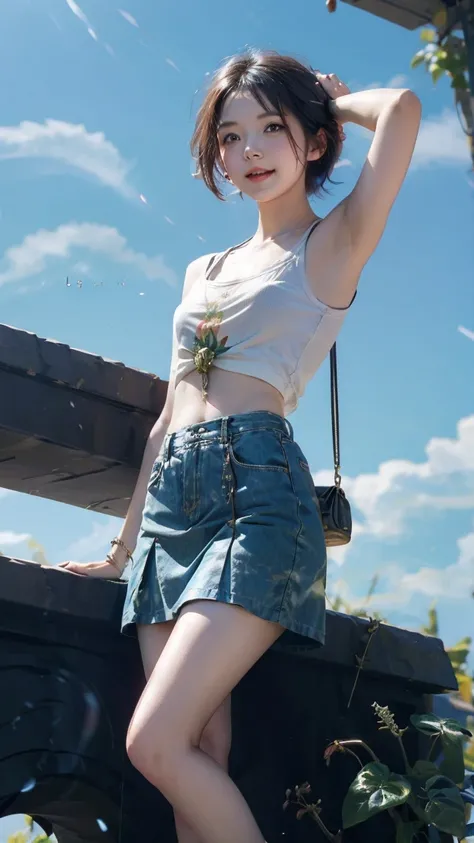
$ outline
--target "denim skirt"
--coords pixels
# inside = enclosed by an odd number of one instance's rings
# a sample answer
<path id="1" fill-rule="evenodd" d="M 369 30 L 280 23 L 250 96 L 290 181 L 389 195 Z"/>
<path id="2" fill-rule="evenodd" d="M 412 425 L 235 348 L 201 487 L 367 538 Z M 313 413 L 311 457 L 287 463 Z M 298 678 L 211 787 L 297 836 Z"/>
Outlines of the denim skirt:
<path id="1" fill-rule="evenodd" d="M 292 427 L 283 417 L 268 411 L 252 411 L 194 424 L 167 435 L 150 476 L 140 531 L 128 582 L 121 627 L 123 634 L 135 634 L 134 625 L 158 623 L 175 619 L 184 603 L 199 599 L 208 599 L 239 605 L 255 615 L 323 644 L 325 632 L 326 549 L 319 506 L 308 463 L 299 445 L 295 442 Z"/>

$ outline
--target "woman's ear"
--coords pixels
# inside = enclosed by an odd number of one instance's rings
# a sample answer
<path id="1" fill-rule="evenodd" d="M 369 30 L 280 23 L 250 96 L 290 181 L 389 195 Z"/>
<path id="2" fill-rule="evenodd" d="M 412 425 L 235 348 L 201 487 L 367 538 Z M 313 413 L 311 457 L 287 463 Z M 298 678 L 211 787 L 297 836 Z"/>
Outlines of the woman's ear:
<path id="1" fill-rule="evenodd" d="M 322 127 L 309 141 L 307 157 L 307 161 L 315 161 L 320 159 L 325 153 L 327 149 L 327 135 Z"/>

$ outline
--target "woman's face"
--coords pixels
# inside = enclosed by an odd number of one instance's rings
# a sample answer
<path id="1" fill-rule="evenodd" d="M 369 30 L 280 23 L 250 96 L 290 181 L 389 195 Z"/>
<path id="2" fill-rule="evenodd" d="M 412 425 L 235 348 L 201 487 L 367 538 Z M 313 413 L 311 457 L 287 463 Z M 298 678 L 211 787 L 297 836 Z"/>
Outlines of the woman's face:
<path id="1" fill-rule="evenodd" d="M 305 157 L 305 138 L 303 130 L 297 119 L 292 114 L 284 114 L 297 149 L 298 156 L 292 147 L 288 131 L 278 113 L 267 113 L 253 96 L 248 92 L 231 95 L 225 100 L 218 129 L 219 152 L 223 168 L 236 188 L 259 202 L 272 200 L 289 190 L 300 180 L 304 191 L 304 175 L 307 161 L 319 158 L 321 153 L 317 147 L 311 148 Z"/>

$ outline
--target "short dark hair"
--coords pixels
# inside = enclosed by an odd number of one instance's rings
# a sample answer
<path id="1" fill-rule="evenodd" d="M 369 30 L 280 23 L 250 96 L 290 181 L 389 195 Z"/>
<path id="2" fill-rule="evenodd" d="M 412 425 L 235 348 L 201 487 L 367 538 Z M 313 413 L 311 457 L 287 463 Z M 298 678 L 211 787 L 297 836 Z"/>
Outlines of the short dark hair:
<path id="1" fill-rule="evenodd" d="M 285 113 L 290 113 L 301 123 L 307 143 L 322 129 L 325 136 L 324 152 L 318 160 L 306 162 L 305 186 L 307 195 L 315 194 L 324 189 L 342 149 L 340 127 L 329 108 L 330 99 L 321 85 L 317 83 L 313 70 L 293 57 L 281 54 L 275 51 L 263 51 L 250 48 L 243 53 L 231 57 L 213 75 L 209 88 L 197 115 L 195 127 L 191 141 L 191 152 L 197 163 L 197 173 L 212 192 L 220 199 L 225 199 L 216 182 L 224 176 L 218 167 L 219 147 L 217 132 L 224 103 L 228 95 L 238 92 L 248 91 L 266 111 L 270 107 L 277 112 L 288 129 Z M 296 144 L 290 132 L 289 137 L 296 155 L 298 155 Z"/>

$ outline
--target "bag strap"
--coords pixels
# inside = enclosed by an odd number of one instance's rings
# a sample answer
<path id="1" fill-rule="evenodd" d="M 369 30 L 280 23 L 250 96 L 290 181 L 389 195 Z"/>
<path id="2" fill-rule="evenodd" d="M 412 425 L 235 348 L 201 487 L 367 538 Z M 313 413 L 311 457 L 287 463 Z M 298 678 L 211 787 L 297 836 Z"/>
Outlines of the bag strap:
<path id="1" fill-rule="evenodd" d="M 330 369 L 331 391 L 331 412 L 334 466 L 334 479 L 335 485 L 338 489 L 341 485 L 340 462 L 340 440 L 339 417 L 338 385 L 337 366 L 337 360 L 336 341 L 330 351 Z M 351 306 L 357 294 L 356 290 L 349 306 Z"/>
<path id="2" fill-rule="evenodd" d="M 338 402 L 337 358 L 336 344 L 335 342 L 330 351 L 330 367 L 331 389 L 331 413 L 332 429 L 333 447 L 334 469 L 334 479 L 335 485 L 338 489 L 341 485 L 340 464 L 339 409 Z"/>

